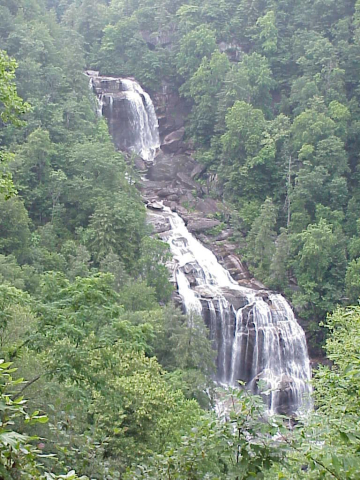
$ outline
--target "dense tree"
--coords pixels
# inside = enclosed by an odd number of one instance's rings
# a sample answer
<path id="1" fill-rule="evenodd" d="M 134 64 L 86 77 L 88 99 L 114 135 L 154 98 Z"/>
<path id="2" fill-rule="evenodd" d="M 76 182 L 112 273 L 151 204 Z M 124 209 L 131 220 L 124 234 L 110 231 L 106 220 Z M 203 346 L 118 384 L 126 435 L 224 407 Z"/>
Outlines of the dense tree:
<path id="1" fill-rule="evenodd" d="M 232 66 L 231 70 L 227 73 L 222 90 L 219 96 L 219 109 L 218 114 L 219 118 L 220 128 L 227 110 L 238 100 L 247 102 L 255 107 L 260 108 L 269 116 L 270 112 L 271 99 L 270 91 L 275 85 L 270 67 L 266 58 L 255 52 L 248 55 L 244 55 L 241 62 Z"/>
<path id="2" fill-rule="evenodd" d="M 118 480 L 128 468 L 128 478 L 229 479 L 251 478 L 358 478 L 358 353 L 359 308 L 336 309 L 336 304 L 358 302 L 360 275 L 359 119 L 360 1 L 209 0 L 187 4 L 180 0 L 0 0 L 0 44 L 0 79 L 0 134 L 2 169 L 0 183 L 0 350 L 5 361 L 0 364 L 1 381 L 0 476 L 7 478 L 35 478 L 77 478 L 70 468 L 98 479 Z M 88 68 L 100 69 L 104 74 L 134 76 L 153 93 L 169 91 L 173 100 L 179 92 L 187 112 L 186 133 L 206 167 L 201 182 L 211 175 L 217 182 L 207 182 L 207 193 L 230 201 L 235 247 L 244 255 L 252 272 L 268 286 L 285 291 L 315 334 L 329 311 L 326 351 L 334 366 L 320 368 L 314 379 L 316 411 L 291 429 L 284 428 L 283 419 L 264 418 L 262 401 L 240 390 L 228 400 L 239 405 L 222 423 L 211 413 L 202 413 L 199 406 L 209 409 L 213 400 L 213 353 L 204 324 L 198 319 L 184 316 L 168 302 L 172 291 L 165 266 L 169 253 L 163 243 L 148 235 L 143 204 L 136 187 L 128 182 L 126 158 L 114 149 L 104 121 L 96 118 L 94 102 L 83 73 Z M 14 362 L 25 382 L 16 379 L 8 360 Z M 15 186 L 3 165 L 8 158 Z M 20 197 L 6 200 L 16 187 Z M 29 397 L 27 411 L 21 395 Z M 58 454 L 55 463 L 47 455 Z"/>
<path id="3" fill-rule="evenodd" d="M 268 282 L 271 287 L 279 290 L 283 290 L 287 287 L 288 281 L 288 271 L 289 267 L 288 263 L 290 258 L 290 240 L 289 235 L 286 229 L 283 229 L 279 235 L 276 239 L 275 246 L 275 250 L 273 255 L 271 259 L 271 263 L 269 269 L 269 273 Z"/>
<path id="4" fill-rule="evenodd" d="M 215 51 L 212 55 L 210 59 L 204 58 L 199 67 L 191 78 L 183 84 L 180 90 L 183 96 L 191 98 L 195 104 L 189 119 L 190 123 L 188 130 L 190 135 L 197 140 L 198 143 L 207 145 L 214 134 L 215 120 L 213 113 L 213 104 L 214 100 L 219 93 L 227 72 L 230 67 L 230 63 L 226 55 Z"/>
<path id="5" fill-rule="evenodd" d="M 0 200 L 0 216 L 1 220 L 0 235 L 0 242 L 2 254 L 12 254 L 16 256 L 18 260 L 23 261 L 28 253 L 27 249 L 28 249 L 30 241 L 29 217 L 22 201 L 18 198 L 13 198 L 6 200 L 3 196 Z"/>
<path id="6" fill-rule="evenodd" d="M 200 25 L 185 35 L 181 40 L 179 46 L 179 51 L 176 58 L 176 66 L 179 74 L 186 78 L 192 76 L 200 66 L 203 58 L 210 58 L 210 57 L 216 49 L 215 32 L 205 25 Z"/>
<path id="7" fill-rule="evenodd" d="M 106 25 L 100 49 L 101 55 L 96 63 L 96 67 L 101 68 L 102 72 L 109 74 L 120 74 L 124 76 L 130 76 L 135 75 L 138 80 L 142 82 L 149 88 L 154 89 L 157 87 L 161 77 L 161 69 L 160 65 L 164 66 L 167 62 L 167 55 L 166 51 L 162 49 L 156 50 L 149 49 L 146 42 L 141 35 L 138 19 L 134 16 L 122 18 L 114 25 Z"/>
<path id="8" fill-rule="evenodd" d="M 141 238 L 144 234 L 144 219 L 145 213 L 143 207 L 136 199 L 132 199 L 121 191 L 118 194 L 101 199 L 97 205 L 93 214 L 91 215 L 88 229 L 89 245 L 89 249 L 93 253 L 95 260 L 99 262 L 110 252 L 117 254 L 124 263 L 129 269 L 139 255 L 139 250 Z"/>
<path id="9" fill-rule="evenodd" d="M 360 468 L 357 450 L 359 442 L 358 432 L 352 427 L 359 422 L 359 398 L 357 394 L 359 378 L 359 361 L 357 352 L 359 339 L 359 306 L 346 309 L 338 309 L 327 319 L 326 326 L 330 334 L 325 346 L 327 354 L 334 364 L 331 368 L 322 366 L 316 373 L 314 382 L 315 388 L 315 400 L 318 408 L 308 423 L 308 426 L 312 439 L 317 438 L 315 442 L 311 440 L 299 441 L 299 435 L 296 439 L 300 451 L 308 460 L 308 471 L 305 478 L 319 478 L 322 474 L 325 478 L 350 479 L 356 478 L 359 474 Z M 301 437 L 305 431 L 299 432 Z"/>
<path id="10" fill-rule="evenodd" d="M 1 120 L 5 123 L 9 122 L 17 124 L 21 124 L 19 117 L 29 109 L 29 105 L 23 103 L 22 99 L 17 94 L 16 86 L 14 81 L 15 77 L 15 71 L 17 67 L 16 61 L 10 58 L 5 51 L 1 50 L 0 53 L 0 91 L 1 113 Z"/>
<path id="11" fill-rule="evenodd" d="M 265 136 L 266 122 L 262 111 L 254 108 L 249 104 L 243 101 L 236 101 L 232 108 L 228 112 L 226 118 L 226 130 L 221 139 L 223 147 L 223 158 L 220 173 L 224 180 L 225 186 L 225 191 L 235 202 L 237 197 L 246 195 L 252 199 L 257 196 L 261 192 L 266 195 L 261 178 L 268 176 L 266 171 L 275 155 L 274 146 L 270 144 L 265 144 Z"/>
<path id="12" fill-rule="evenodd" d="M 167 267 L 165 266 L 167 261 L 171 258 L 168 246 L 160 241 L 150 237 L 144 236 L 141 243 L 141 249 L 139 262 L 138 266 L 140 275 L 147 283 L 151 287 L 155 289 L 157 300 L 161 302 L 167 302 L 169 299 L 172 291 L 172 287 L 168 279 L 169 275 Z"/>
<path id="13" fill-rule="evenodd" d="M 275 246 L 274 241 L 276 237 L 275 227 L 276 223 L 277 215 L 276 209 L 270 198 L 267 198 L 261 208 L 259 216 L 254 221 L 248 236 L 248 255 L 249 263 L 253 265 L 256 273 L 263 278 L 269 271 L 270 265 L 274 254 Z"/>
<path id="14" fill-rule="evenodd" d="M 331 311 L 334 307 L 338 298 L 343 295 L 343 282 L 345 274 L 346 264 L 346 255 L 344 237 L 341 231 L 337 228 L 329 224 L 322 218 L 318 224 L 309 225 L 306 230 L 298 234 L 293 237 L 295 254 L 292 261 L 292 265 L 297 278 L 300 290 L 294 297 L 294 302 L 296 302 L 304 315 L 309 316 L 322 317 L 327 311 Z"/>
<path id="15" fill-rule="evenodd" d="M 14 60 L 9 58 L 5 51 L 0 50 L 0 121 L 5 124 L 10 123 L 14 125 L 21 125 L 21 121 L 19 117 L 29 109 L 29 104 L 23 103 L 22 99 L 18 96 L 16 86 L 14 81 L 17 64 Z M 5 170 L 6 166 L 5 165 L 11 157 L 8 153 L 0 151 L 0 165 L 1 169 L 0 180 L 0 194 L 4 195 L 8 197 L 14 194 L 15 191 L 11 176 L 9 172 Z"/>
<path id="16" fill-rule="evenodd" d="M 126 318 L 125 311 L 132 308 L 122 301 L 122 294 L 118 295 L 112 288 L 113 279 L 109 273 L 85 278 L 78 277 L 72 284 L 63 275 L 51 273 L 44 276 L 41 295 L 42 304 L 38 306 L 39 321 L 28 346 L 32 351 L 39 352 L 39 359 L 46 375 L 56 380 L 68 396 L 81 397 L 83 402 L 81 409 L 92 416 L 92 422 L 81 425 L 76 422 L 68 427 L 74 437 L 74 443 L 82 446 L 86 442 L 101 442 L 104 437 L 108 437 L 104 452 L 100 450 L 97 457 L 100 464 L 97 468 L 99 473 L 106 463 L 102 455 L 111 459 L 112 470 L 116 464 L 121 471 L 131 459 L 138 460 L 152 450 L 159 451 L 176 435 L 186 431 L 200 412 L 195 402 L 187 401 L 180 391 L 173 389 L 171 382 L 167 382 L 156 359 L 146 357 L 143 350 L 148 350 L 154 334 L 152 325 L 147 322 L 133 326 Z M 73 453 L 74 463 L 80 465 L 82 450 Z M 147 309 L 157 308 L 154 301 Z M 82 466 L 84 473 L 92 466 Z M 54 414 L 48 407 L 48 413 L 52 418 Z M 40 378 L 37 374 L 34 381 Z"/>
<path id="17" fill-rule="evenodd" d="M 356 259 L 351 261 L 348 265 L 347 268 L 345 280 L 346 292 L 349 302 L 353 304 L 360 298 L 360 260 Z"/>
<path id="18" fill-rule="evenodd" d="M 51 218 L 51 199 L 48 190 L 52 173 L 52 166 L 56 152 L 56 146 L 52 143 L 48 132 L 41 129 L 37 129 L 29 135 L 25 144 L 21 147 L 16 160 L 16 170 L 15 177 L 18 185 L 20 185 L 20 192 L 26 202 L 27 209 L 37 223 L 41 224 L 47 221 Z"/>
<path id="19" fill-rule="evenodd" d="M 62 479 L 75 480 L 79 478 L 73 470 L 64 475 L 56 475 L 45 471 L 41 463 L 41 450 L 35 444 L 35 442 L 41 440 L 37 437 L 31 436 L 17 432 L 13 424 L 26 423 L 30 425 L 47 423 L 48 419 L 38 411 L 29 414 L 26 408 L 26 402 L 23 398 L 17 394 L 17 387 L 23 383 L 22 379 L 14 379 L 13 375 L 17 368 L 12 368 L 12 362 L 5 362 L 2 358 L 0 361 L 0 375 L 1 379 L 0 396 L 2 406 L 1 413 L 0 446 L 0 473 L 4 479 L 44 480 L 49 479 L 58 480 Z M 81 479 L 86 480 L 86 477 L 81 477 Z"/>

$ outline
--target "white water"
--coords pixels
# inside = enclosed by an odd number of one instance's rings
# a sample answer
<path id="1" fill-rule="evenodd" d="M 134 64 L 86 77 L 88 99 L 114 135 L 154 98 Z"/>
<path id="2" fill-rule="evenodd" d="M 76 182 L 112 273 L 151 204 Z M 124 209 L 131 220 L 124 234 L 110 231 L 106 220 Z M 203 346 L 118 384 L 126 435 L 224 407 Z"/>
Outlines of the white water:
<path id="1" fill-rule="evenodd" d="M 262 380 L 268 389 L 268 407 L 271 414 L 283 410 L 284 402 L 292 413 L 298 413 L 308 405 L 308 398 L 311 390 L 310 383 L 311 373 L 304 332 L 297 322 L 289 305 L 280 294 L 262 292 L 262 297 L 257 291 L 239 286 L 218 262 L 214 254 L 206 248 L 190 234 L 181 218 L 165 206 L 164 210 L 169 218 L 172 228 L 167 237 L 173 256 L 177 263 L 176 278 L 179 293 L 182 298 L 186 311 L 204 315 L 204 305 L 207 305 L 208 319 L 207 323 L 210 331 L 210 336 L 217 346 L 218 355 L 217 364 L 219 381 L 226 384 L 236 386 L 239 380 L 246 381 L 248 386 L 254 393 L 258 393 L 258 380 Z M 226 299 L 223 291 L 230 291 L 244 299 L 246 305 L 236 311 Z M 196 286 L 191 287 L 185 271 L 196 277 Z"/>
<path id="2" fill-rule="evenodd" d="M 129 148 L 142 157 L 145 161 L 153 161 L 157 150 L 160 146 L 160 141 L 158 129 L 158 122 L 153 103 L 150 97 L 142 88 L 138 83 L 133 80 L 127 79 L 121 79 L 121 86 L 124 97 L 128 99 L 132 113 L 129 117 L 134 134 L 135 140 L 134 144 Z"/>
<path id="3" fill-rule="evenodd" d="M 97 72 L 87 73 L 90 77 L 89 86 L 97 95 L 98 104 L 97 107 L 97 114 L 102 117 L 106 106 L 109 110 L 106 115 L 110 122 L 109 127 L 112 134 L 120 143 L 121 148 L 136 153 L 144 160 L 151 163 L 154 159 L 156 153 L 160 146 L 160 141 L 158 129 L 158 122 L 154 107 L 150 97 L 135 80 L 123 78 L 107 77 L 100 77 Z M 117 130 L 115 135 L 112 124 L 114 120 Z M 116 122 L 121 122 L 120 126 L 116 125 Z M 116 110 L 121 113 L 117 116 Z M 102 92 L 98 93 L 97 88 Z"/>

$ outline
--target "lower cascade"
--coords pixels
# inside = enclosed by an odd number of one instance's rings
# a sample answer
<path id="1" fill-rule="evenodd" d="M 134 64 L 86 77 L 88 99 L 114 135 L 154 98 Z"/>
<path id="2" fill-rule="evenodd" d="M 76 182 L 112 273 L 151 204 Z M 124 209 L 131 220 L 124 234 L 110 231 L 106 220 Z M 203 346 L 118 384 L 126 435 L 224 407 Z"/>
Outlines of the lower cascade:
<path id="1" fill-rule="evenodd" d="M 304 331 L 297 322 L 290 306 L 282 295 L 265 291 L 258 291 L 238 285 L 218 262 L 214 254 L 200 243 L 187 229 L 183 220 L 168 208 L 163 207 L 172 229 L 161 236 L 169 243 L 175 262 L 175 278 L 186 312 L 201 315 L 209 329 L 211 339 L 217 352 L 217 380 L 224 385 L 237 386 L 239 380 L 244 382 L 253 393 L 259 393 L 258 380 L 262 380 L 269 391 L 267 397 L 269 413 L 297 414 L 304 410 L 309 403 L 311 371 Z"/>
<path id="2" fill-rule="evenodd" d="M 169 243 L 174 262 L 174 278 L 186 312 L 202 316 L 208 328 L 213 345 L 217 352 L 217 381 L 223 385 L 237 386 L 240 380 L 254 393 L 259 393 L 259 379 L 267 390 L 265 397 L 268 403 L 268 412 L 295 415 L 307 409 L 309 405 L 311 371 L 304 332 L 295 319 L 293 311 L 282 295 L 264 290 L 256 290 L 240 286 L 220 264 L 213 253 L 202 245 L 187 229 L 183 220 L 169 208 L 157 204 L 158 213 L 151 213 L 155 217 L 163 216 L 170 227 L 160 236 Z M 100 114 L 106 116 L 116 146 L 122 150 L 135 152 L 150 164 L 154 160 L 155 153 L 160 145 L 157 119 L 151 98 L 135 80 L 99 76 L 98 72 L 87 72 L 90 78 L 90 85 L 98 97 Z"/>

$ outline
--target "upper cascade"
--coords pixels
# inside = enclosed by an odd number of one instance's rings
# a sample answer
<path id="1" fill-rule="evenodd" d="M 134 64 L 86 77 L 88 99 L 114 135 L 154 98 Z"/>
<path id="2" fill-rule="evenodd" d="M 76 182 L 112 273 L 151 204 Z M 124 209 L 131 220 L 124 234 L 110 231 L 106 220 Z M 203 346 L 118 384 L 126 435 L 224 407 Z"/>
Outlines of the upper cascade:
<path id="1" fill-rule="evenodd" d="M 110 77 L 100 76 L 98 72 L 92 71 L 86 71 L 87 74 L 90 78 L 90 88 L 96 93 L 98 100 L 98 114 L 107 118 L 110 132 L 118 149 L 136 153 L 146 162 L 151 163 L 154 159 L 156 153 L 160 146 L 160 141 L 158 129 L 158 122 L 153 103 L 150 97 L 135 80 L 127 78 Z"/>

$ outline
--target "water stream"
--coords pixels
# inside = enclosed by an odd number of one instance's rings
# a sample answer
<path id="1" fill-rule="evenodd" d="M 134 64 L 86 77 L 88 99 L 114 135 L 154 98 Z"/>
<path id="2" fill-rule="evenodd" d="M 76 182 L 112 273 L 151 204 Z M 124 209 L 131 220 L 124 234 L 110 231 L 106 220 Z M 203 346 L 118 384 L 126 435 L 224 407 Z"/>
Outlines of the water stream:
<path id="1" fill-rule="evenodd" d="M 160 142 L 158 128 L 158 122 L 153 103 L 150 97 L 135 80 L 126 78 L 106 77 L 99 76 L 98 72 L 88 72 L 90 79 L 90 88 L 96 93 L 98 101 L 98 106 L 97 111 L 99 116 L 105 116 L 108 120 L 109 130 L 114 140 L 117 147 L 122 150 L 133 152 L 149 163 L 153 162 L 156 152 L 160 146 Z"/>
<path id="2" fill-rule="evenodd" d="M 202 245 L 187 229 L 182 219 L 175 213 L 164 207 L 165 214 L 170 219 L 171 229 L 165 236 L 177 265 L 175 274 L 179 293 L 182 298 L 186 313 L 194 312 L 202 316 L 209 329 L 210 336 L 217 350 L 217 380 L 223 384 L 237 386 L 239 380 L 246 382 L 248 388 L 259 394 L 258 381 L 262 380 L 269 390 L 267 400 L 270 413 L 296 414 L 308 406 L 308 399 L 311 389 L 309 382 L 311 377 L 310 365 L 304 332 L 296 320 L 290 306 L 282 295 L 265 291 L 258 291 L 240 286 L 220 264 L 213 253 Z"/>
<path id="3" fill-rule="evenodd" d="M 178 290 L 186 312 L 202 316 L 209 330 L 209 334 L 217 353 L 217 381 L 226 385 L 237 386 L 240 379 L 252 392 L 259 393 L 259 379 L 268 390 L 266 397 L 270 413 L 298 414 L 309 407 L 311 371 L 304 332 L 296 320 L 291 308 L 282 295 L 267 291 L 259 291 L 240 286 L 220 264 L 213 253 L 202 245 L 187 229 L 182 218 L 165 206 L 161 214 L 169 218 L 171 229 L 162 236 L 169 244 L 176 265 L 175 276 Z M 156 151 L 160 144 L 157 119 L 151 98 L 135 80 L 99 76 L 97 71 L 89 74 L 91 87 L 97 95 L 99 102 L 99 113 L 107 118 L 110 131 L 118 148 L 136 153 L 149 162 L 153 161 Z"/>

